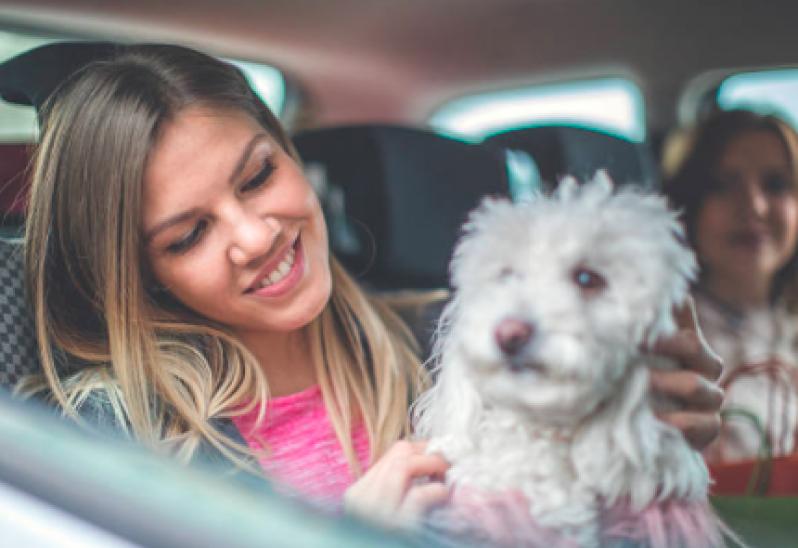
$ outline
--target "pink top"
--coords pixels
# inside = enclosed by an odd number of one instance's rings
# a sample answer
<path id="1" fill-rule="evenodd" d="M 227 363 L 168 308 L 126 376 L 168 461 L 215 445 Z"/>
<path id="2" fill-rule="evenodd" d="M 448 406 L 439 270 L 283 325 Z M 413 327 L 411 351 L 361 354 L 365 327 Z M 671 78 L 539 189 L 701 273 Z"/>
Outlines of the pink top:
<path id="1" fill-rule="evenodd" d="M 278 489 L 302 496 L 324 508 L 336 511 L 341 508 L 344 492 L 352 483 L 354 479 L 349 469 L 344 452 L 336 437 L 324 405 L 320 387 L 316 386 L 302 392 L 270 400 L 264 421 L 256 426 L 257 408 L 245 415 L 234 418 L 234 423 L 250 447 L 257 450 L 263 450 L 262 440 L 270 450 L 268 455 L 260 459 L 259 463 Z M 353 428 L 352 437 L 356 454 L 365 471 L 368 464 L 370 445 L 365 427 L 362 422 Z"/>

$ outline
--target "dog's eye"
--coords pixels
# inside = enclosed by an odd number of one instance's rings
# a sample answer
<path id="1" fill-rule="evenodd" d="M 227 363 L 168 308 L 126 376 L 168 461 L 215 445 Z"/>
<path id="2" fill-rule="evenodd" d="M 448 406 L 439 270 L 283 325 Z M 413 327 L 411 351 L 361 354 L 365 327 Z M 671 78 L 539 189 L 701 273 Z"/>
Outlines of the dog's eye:
<path id="1" fill-rule="evenodd" d="M 506 281 L 514 279 L 518 279 L 520 276 L 518 272 L 513 269 L 509 267 L 505 267 L 500 270 L 497 277 L 498 281 Z"/>
<path id="2" fill-rule="evenodd" d="M 596 272 L 586 268 L 580 267 L 573 272 L 573 280 L 575 284 L 583 290 L 590 292 L 596 292 L 605 289 L 607 286 L 606 280 L 602 276 Z"/>

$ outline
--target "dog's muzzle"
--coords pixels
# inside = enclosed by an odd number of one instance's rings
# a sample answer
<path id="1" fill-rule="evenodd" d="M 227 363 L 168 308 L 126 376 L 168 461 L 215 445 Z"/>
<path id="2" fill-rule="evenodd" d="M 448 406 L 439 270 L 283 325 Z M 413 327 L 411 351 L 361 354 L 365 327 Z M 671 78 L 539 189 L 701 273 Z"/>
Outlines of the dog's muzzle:
<path id="1" fill-rule="evenodd" d="M 506 317 L 497 324 L 494 330 L 494 337 L 497 345 L 501 352 L 508 358 L 516 358 L 522 355 L 527 347 L 532 343 L 535 333 L 534 325 L 529 321 L 513 317 Z"/>

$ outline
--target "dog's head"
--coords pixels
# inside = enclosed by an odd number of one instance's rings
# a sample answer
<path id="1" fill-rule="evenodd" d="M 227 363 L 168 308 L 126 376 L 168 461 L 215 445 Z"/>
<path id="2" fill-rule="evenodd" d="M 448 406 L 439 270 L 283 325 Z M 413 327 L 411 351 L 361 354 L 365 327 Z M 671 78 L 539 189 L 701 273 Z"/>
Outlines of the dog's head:
<path id="1" fill-rule="evenodd" d="M 493 405 L 509 406 L 549 422 L 572 424 L 587 415 L 611 394 L 641 345 L 674 331 L 673 307 L 684 300 L 697 267 L 693 253 L 683 244 L 682 229 L 662 198 L 625 189 L 614 192 L 610 181 L 602 175 L 580 188 L 573 180 L 564 180 L 554 196 L 520 204 L 487 198 L 471 216 L 455 252 L 451 269 L 455 298 L 448 313 L 441 352 L 455 352 L 480 396 Z"/>

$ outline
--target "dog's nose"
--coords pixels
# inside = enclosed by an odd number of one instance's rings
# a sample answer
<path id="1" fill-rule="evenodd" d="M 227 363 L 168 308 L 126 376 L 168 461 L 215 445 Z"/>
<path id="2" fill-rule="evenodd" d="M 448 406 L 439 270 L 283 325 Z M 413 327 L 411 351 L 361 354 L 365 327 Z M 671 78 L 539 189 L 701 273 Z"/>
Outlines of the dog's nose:
<path id="1" fill-rule="evenodd" d="M 495 329 L 494 334 L 496 342 L 503 353 L 509 356 L 515 356 L 530 342 L 534 334 L 534 329 L 532 323 L 514 318 L 511 317 L 501 320 Z"/>

